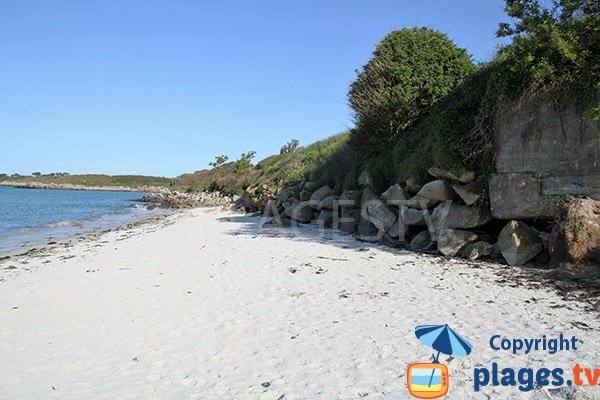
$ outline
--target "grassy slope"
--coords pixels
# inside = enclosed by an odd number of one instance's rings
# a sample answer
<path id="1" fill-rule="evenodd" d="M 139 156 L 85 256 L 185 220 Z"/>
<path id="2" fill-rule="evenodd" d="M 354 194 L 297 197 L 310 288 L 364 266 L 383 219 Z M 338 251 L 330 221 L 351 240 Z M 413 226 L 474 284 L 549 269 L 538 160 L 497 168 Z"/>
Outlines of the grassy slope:
<path id="1" fill-rule="evenodd" d="M 312 175 L 320 183 L 329 183 L 332 179 L 328 177 L 335 171 L 335 166 L 324 167 L 333 156 L 344 148 L 350 134 L 345 132 L 314 143 L 308 146 L 301 147 L 290 153 L 273 155 L 262 160 L 255 166 L 240 168 L 236 162 L 230 162 L 210 170 L 203 170 L 188 174 L 181 175 L 173 180 L 175 187 L 181 190 L 217 190 L 231 194 L 241 194 L 250 185 L 265 183 L 271 186 L 280 186 L 286 184 L 295 184 L 307 179 Z M 348 171 L 343 170 L 344 175 Z"/>

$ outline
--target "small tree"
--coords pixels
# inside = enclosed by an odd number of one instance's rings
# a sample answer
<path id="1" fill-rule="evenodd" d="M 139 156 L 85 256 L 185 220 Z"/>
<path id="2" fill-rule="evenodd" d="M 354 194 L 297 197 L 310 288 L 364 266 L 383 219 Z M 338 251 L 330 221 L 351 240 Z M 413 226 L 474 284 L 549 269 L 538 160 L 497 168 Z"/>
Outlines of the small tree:
<path id="1" fill-rule="evenodd" d="M 280 151 L 280 155 L 283 154 L 294 152 L 299 146 L 299 141 L 296 139 L 292 138 L 288 143 L 281 147 Z"/>
<path id="2" fill-rule="evenodd" d="M 254 157 L 256 153 L 255 151 L 248 151 L 247 153 L 243 153 L 240 157 L 236 162 L 235 171 L 237 172 L 241 172 L 248 169 L 252 167 L 252 162 L 251 162 Z"/>
<path id="3" fill-rule="evenodd" d="M 36 177 L 40 177 L 42 175 L 41 172 L 34 172 L 33 174 L 32 172 L 32 176 Z"/>
<path id="4" fill-rule="evenodd" d="M 383 149 L 400 134 L 428 112 L 432 106 L 446 95 L 476 68 L 466 51 L 458 47 L 443 33 L 426 28 L 409 28 L 390 32 L 378 45 L 371 60 L 358 73 L 357 79 L 351 84 L 349 92 L 349 101 L 355 113 L 357 127 L 352 138 L 353 143 L 363 149 L 374 151 Z"/>
<path id="5" fill-rule="evenodd" d="M 223 165 L 224 163 L 228 161 L 229 157 L 226 155 L 218 155 L 220 156 L 215 156 L 215 161 L 209 162 L 209 166 L 216 168 Z"/>

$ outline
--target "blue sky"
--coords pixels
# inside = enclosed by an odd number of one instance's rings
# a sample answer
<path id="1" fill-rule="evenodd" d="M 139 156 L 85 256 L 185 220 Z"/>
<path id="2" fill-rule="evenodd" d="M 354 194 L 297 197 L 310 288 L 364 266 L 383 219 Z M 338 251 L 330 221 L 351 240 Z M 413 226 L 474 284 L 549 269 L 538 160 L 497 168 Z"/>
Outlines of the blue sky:
<path id="1" fill-rule="evenodd" d="M 501 0 L 339 0 L 257 1 L 103 0 L 70 1 L 2 0 L 0 4 L 0 172 L 29 174 L 35 171 L 83 173 L 134 174 L 173 176 L 207 167 L 216 154 L 228 154 L 233 160 L 248 149 L 257 151 L 256 161 L 274 153 L 293 136 L 304 145 L 352 127 L 352 115 L 345 96 L 356 70 L 368 61 L 377 42 L 391 30 L 412 26 L 428 26 L 446 33 L 477 60 L 490 59 L 498 42 L 494 34 L 499 22 L 506 20 Z"/>

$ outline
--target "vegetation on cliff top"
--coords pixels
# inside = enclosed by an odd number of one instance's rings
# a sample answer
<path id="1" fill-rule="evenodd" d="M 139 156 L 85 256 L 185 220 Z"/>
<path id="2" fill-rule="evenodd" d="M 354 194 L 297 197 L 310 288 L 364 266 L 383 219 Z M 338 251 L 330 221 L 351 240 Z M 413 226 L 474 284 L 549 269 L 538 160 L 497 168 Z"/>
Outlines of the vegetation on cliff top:
<path id="1" fill-rule="evenodd" d="M 268 157 L 253 166 L 247 156 L 253 152 L 245 153 L 235 162 L 222 163 L 212 169 L 197 171 L 192 174 L 185 174 L 173 179 L 174 186 L 183 190 L 205 190 L 212 191 L 217 190 L 227 194 L 236 194 L 241 195 L 248 186 L 260 183 L 265 183 L 271 186 L 278 186 L 297 183 L 319 174 L 318 180 L 324 183 L 326 178 L 321 176 L 333 172 L 329 168 L 325 171 L 323 167 L 330 157 L 347 142 L 348 133 L 342 133 L 317 142 L 305 147 L 300 147 L 298 142 L 293 140 L 284 145 L 280 154 Z M 218 157 L 222 160 L 223 156 Z"/>
<path id="2" fill-rule="evenodd" d="M 476 68 L 466 50 L 459 48 L 443 33 L 427 28 L 408 28 L 391 32 L 383 38 L 374 51 L 372 59 L 358 73 L 357 79 L 352 83 L 348 95 L 350 104 L 355 112 L 356 128 L 352 136 L 352 142 L 364 151 L 375 152 L 385 149 L 420 119 L 427 114 L 434 105 L 443 98 L 468 75 L 474 72 Z"/>
<path id="3" fill-rule="evenodd" d="M 389 144 L 376 154 L 366 153 L 366 164 L 369 170 L 374 191 L 381 192 L 391 184 L 412 177 L 424 183 L 431 178 L 426 171 L 433 166 L 446 169 L 465 168 L 477 171 L 481 190 L 485 192 L 488 177 L 494 170 L 494 132 L 500 104 L 506 101 L 518 104 L 522 101 L 532 99 L 540 92 L 550 92 L 554 95 L 558 108 L 563 100 L 576 101 L 587 118 L 600 119 L 600 3 L 587 0 L 554 0 L 549 8 L 542 6 L 538 0 L 506 0 L 506 11 L 515 23 L 499 25 L 498 36 L 512 36 L 512 43 L 500 49 L 494 60 L 480 66 L 433 105 L 421 107 L 421 117 L 409 124 L 403 119 L 402 114 L 386 113 L 388 119 L 396 119 L 383 134 L 358 123 L 354 142 L 363 142 L 371 146 L 371 135 L 376 138 L 384 136 L 395 138 L 390 150 Z M 397 73 L 397 68 L 391 67 L 402 60 L 390 64 L 390 73 Z M 375 62 L 380 56 L 377 51 L 370 63 Z M 362 108 L 354 107 L 359 117 Z M 350 90 L 350 103 L 354 105 Z"/>
<path id="4" fill-rule="evenodd" d="M 541 91 L 553 91 L 561 96 L 567 94 L 580 103 L 588 118 L 600 119 L 600 3 L 588 0 L 553 0 L 549 7 L 542 6 L 538 0 L 506 0 L 506 12 L 513 22 L 499 25 L 498 36 L 512 36 L 512 43 L 500 49 L 493 61 L 475 66 L 465 50 L 458 47 L 444 34 L 427 28 L 410 28 L 391 32 L 377 46 L 370 61 L 360 70 L 348 93 L 349 102 L 355 112 L 356 128 L 304 147 L 294 140 L 283 146 L 279 154 L 268 157 L 254 165 L 247 163 L 240 167 L 239 161 L 226 163 L 227 157 L 221 156 L 212 164 L 215 168 L 181 176 L 174 181 L 177 187 L 193 190 L 220 190 L 230 194 L 241 194 L 248 186 L 264 183 L 273 186 L 294 185 L 307 180 L 332 186 L 339 190 L 356 188 L 358 173 L 367 168 L 374 192 L 382 192 L 391 184 L 412 178 L 425 184 L 431 178 L 426 171 L 433 166 L 445 169 L 466 168 L 477 172 L 481 190 L 485 193 L 486 181 L 494 169 L 494 131 L 500 103 L 504 101 L 518 102 Z"/>
<path id="5" fill-rule="evenodd" d="M 512 37 L 512 43 L 500 49 L 498 56 L 499 63 L 494 79 L 496 90 L 509 97 L 516 98 L 533 93 L 543 88 L 554 89 L 558 88 L 561 95 L 565 92 L 578 100 L 589 119 L 600 119 L 600 3 L 596 0 L 553 0 L 549 6 L 542 6 L 539 0 L 506 0 L 505 10 L 514 22 L 501 24 L 498 30 L 498 36 Z"/>

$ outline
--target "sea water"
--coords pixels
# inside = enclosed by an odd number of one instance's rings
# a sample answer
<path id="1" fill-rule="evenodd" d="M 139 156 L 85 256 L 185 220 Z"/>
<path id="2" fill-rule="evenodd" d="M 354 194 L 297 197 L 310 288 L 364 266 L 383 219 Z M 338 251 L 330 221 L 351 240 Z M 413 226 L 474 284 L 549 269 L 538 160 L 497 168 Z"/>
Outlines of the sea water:
<path id="1" fill-rule="evenodd" d="M 24 189 L 0 186 L 0 254 L 47 243 L 52 241 L 65 239 L 77 235 L 110 228 L 120 225 L 141 220 L 148 217 L 164 214 L 162 209 L 149 210 L 146 204 L 138 201 L 145 193 L 135 192 L 59 190 L 43 189 Z"/>

